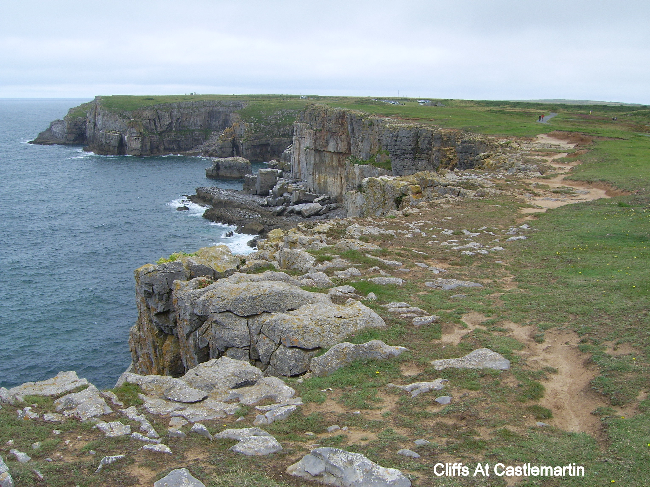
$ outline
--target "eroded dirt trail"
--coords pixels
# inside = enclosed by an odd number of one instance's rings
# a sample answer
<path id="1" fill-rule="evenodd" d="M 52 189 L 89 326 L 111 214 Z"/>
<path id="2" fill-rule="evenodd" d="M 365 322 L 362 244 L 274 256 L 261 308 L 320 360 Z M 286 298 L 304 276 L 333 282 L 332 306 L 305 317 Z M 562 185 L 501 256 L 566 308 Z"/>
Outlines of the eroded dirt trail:
<path id="1" fill-rule="evenodd" d="M 567 150 L 574 149 L 578 144 L 573 142 L 554 137 L 548 134 L 542 134 L 537 136 L 530 146 L 531 149 L 542 153 L 537 156 L 546 160 L 548 165 L 552 166 L 556 175 L 550 179 L 529 179 L 524 181 L 530 184 L 535 193 L 526 195 L 526 201 L 537 207 L 521 209 L 522 213 L 538 213 L 569 204 L 572 204 L 610 197 L 607 189 L 583 182 L 567 180 L 566 176 L 574 167 L 578 165 L 579 161 L 571 162 L 563 161 L 569 152 L 553 153 L 549 154 L 548 150 Z"/>
<path id="2" fill-rule="evenodd" d="M 584 432 L 596 437 L 600 437 L 600 419 L 591 413 L 596 409 L 607 405 L 603 399 L 591 389 L 590 383 L 598 374 L 596 368 L 588 363 L 589 355 L 578 351 L 579 338 L 576 333 L 564 330 L 547 330 L 544 342 L 538 343 L 531 338 L 532 327 L 508 323 L 514 337 L 527 347 L 520 353 L 527 361 L 528 365 L 535 369 L 551 368 L 556 370 L 543 383 L 545 387 L 545 395 L 540 401 L 540 405 L 553 411 L 553 418 L 544 421 L 563 430 L 573 432 Z"/>

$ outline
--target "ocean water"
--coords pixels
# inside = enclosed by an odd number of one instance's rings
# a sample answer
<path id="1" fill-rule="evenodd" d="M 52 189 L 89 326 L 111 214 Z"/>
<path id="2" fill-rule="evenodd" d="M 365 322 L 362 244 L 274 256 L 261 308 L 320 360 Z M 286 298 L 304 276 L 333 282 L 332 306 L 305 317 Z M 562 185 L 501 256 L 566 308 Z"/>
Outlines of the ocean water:
<path id="1" fill-rule="evenodd" d="M 47 379 L 62 371 L 73 370 L 100 388 L 112 387 L 119 376 L 129 365 L 128 333 L 137 316 L 133 270 L 177 251 L 191 252 L 205 246 L 224 243 L 238 253 L 249 253 L 252 249 L 245 244 L 252 237 L 240 235 L 225 236 L 233 227 L 211 223 L 202 218 L 202 207 L 190 204 L 190 211 L 176 211 L 185 194 L 194 194 L 195 187 L 206 186 L 241 189 L 241 182 L 205 179 L 205 168 L 211 164 L 204 158 L 175 156 L 145 158 L 95 155 L 74 147 L 32 145 L 28 143 L 53 120 L 64 116 L 68 109 L 88 100 L 0 100 L 0 386 L 10 387 L 27 382 Z"/>

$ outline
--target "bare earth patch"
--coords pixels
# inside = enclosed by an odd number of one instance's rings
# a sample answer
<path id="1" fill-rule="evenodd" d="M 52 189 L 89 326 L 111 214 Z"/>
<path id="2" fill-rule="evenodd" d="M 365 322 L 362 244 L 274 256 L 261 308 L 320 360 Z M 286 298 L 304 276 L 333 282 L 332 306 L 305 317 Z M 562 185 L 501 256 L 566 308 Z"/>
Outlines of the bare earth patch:
<path id="1" fill-rule="evenodd" d="M 596 367 L 588 365 L 589 355 L 579 351 L 577 347 L 579 340 L 578 336 L 573 332 L 561 330 L 551 330 L 546 332 L 546 340 L 542 343 L 535 342 L 531 336 L 533 330 L 532 326 L 523 326 L 513 323 L 507 323 L 515 338 L 526 346 L 519 354 L 527 360 L 529 366 L 538 369 L 549 367 L 556 369 L 558 373 L 550 374 L 549 379 L 543 382 L 546 390 L 544 396 L 540 401 L 540 405 L 553 411 L 553 418 L 546 422 L 563 430 L 573 432 L 583 432 L 599 438 L 601 423 L 599 417 L 591 413 L 596 409 L 607 406 L 606 402 L 595 392 L 591 389 L 590 383 L 598 374 Z"/>

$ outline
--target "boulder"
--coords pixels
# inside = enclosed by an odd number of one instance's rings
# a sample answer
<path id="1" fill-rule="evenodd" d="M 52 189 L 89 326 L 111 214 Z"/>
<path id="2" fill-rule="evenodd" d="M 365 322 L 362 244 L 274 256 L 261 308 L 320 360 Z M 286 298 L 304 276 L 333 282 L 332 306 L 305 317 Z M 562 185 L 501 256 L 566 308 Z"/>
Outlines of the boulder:
<path id="1" fill-rule="evenodd" d="M 409 449 L 401 449 L 397 451 L 397 454 L 408 457 L 413 458 L 419 458 L 421 457 L 418 453 L 413 451 Z"/>
<path id="2" fill-rule="evenodd" d="M 265 414 L 261 414 L 257 415 L 255 420 L 253 424 L 256 426 L 261 425 L 265 425 L 270 424 L 276 421 L 285 419 L 291 415 L 297 408 L 297 405 L 281 405 L 269 410 Z"/>
<path id="3" fill-rule="evenodd" d="M 288 386 L 280 379 L 276 377 L 264 377 L 254 385 L 238 388 L 230 391 L 230 398 L 237 400 L 242 404 L 247 405 L 252 405 L 267 400 L 271 400 L 277 403 L 284 403 L 291 402 L 295 393 L 294 389 Z"/>
<path id="4" fill-rule="evenodd" d="M 210 440 L 213 440 L 213 436 L 211 434 L 203 424 L 199 423 L 195 423 L 190 430 L 190 433 L 194 433 L 204 437 Z"/>
<path id="5" fill-rule="evenodd" d="M 314 375 L 319 376 L 327 375 L 342 367 L 360 359 L 377 359 L 381 360 L 395 357 L 408 350 L 407 348 L 398 346 L 390 346 L 379 340 L 374 340 L 361 344 L 354 344 L 347 342 L 340 343 L 334 346 L 324 354 L 311 360 L 311 370 Z"/>
<path id="6" fill-rule="evenodd" d="M 473 351 L 463 357 L 452 359 L 445 359 L 435 360 L 430 363 L 434 366 L 436 370 L 441 370 L 447 368 L 460 368 L 475 369 L 486 368 L 498 370 L 508 370 L 510 366 L 510 361 L 505 358 L 501 355 L 487 348 L 481 348 Z"/>
<path id="7" fill-rule="evenodd" d="M 206 177 L 213 179 L 240 179 L 247 175 L 251 175 L 252 171 L 251 164 L 249 160 L 242 157 L 228 157 L 226 158 L 216 158 L 212 159 L 213 165 L 209 168 L 206 169 Z"/>
<path id="8" fill-rule="evenodd" d="M 193 476 L 191 474 L 186 468 L 182 468 L 173 470 L 167 475 L 154 483 L 154 487 L 205 487 L 205 485 Z"/>
<path id="9" fill-rule="evenodd" d="M 316 258 L 304 250 L 300 249 L 283 249 L 278 250 L 277 258 L 280 268 L 285 269 L 295 270 L 306 273 L 310 272 L 316 263 Z"/>
<path id="10" fill-rule="evenodd" d="M 282 171 L 275 169 L 259 169 L 257 174 L 256 185 L 256 194 L 263 196 L 268 196 L 271 191 L 277 183 Z"/>
<path id="11" fill-rule="evenodd" d="M 287 468 L 287 473 L 309 480 L 325 484 L 343 487 L 411 487 L 411 481 L 397 469 L 381 467 L 361 454 L 348 452 L 337 448 L 321 447 L 313 450 L 299 461 Z"/>
<path id="12" fill-rule="evenodd" d="M 166 445 L 165 445 L 161 443 L 159 444 L 146 444 L 140 448 L 141 450 L 150 451 L 155 453 L 159 453 L 172 454 L 172 450 Z"/>
<path id="13" fill-rule="evenodd" d="M 72 393 L 64 396 L 53 402 L 57 412 L 62 412 L 66 416 L 73 416 L 83 421 L 106 414 L 109 414 L 113 411 L 108 406 L 98 390 L 95 386 L 91 385 L 86 389 L 77 393 Z"/>
<path id="14" fill-rule="evenodd" d="M 219 439 L 230 439 L 237 440 L 240 442 L 229 449 L 234 452 L 243 454 L 249 456 L 258 456 L 267 455 L 282 450 L 282 447 L 278 441 L 266 431 L 253 427 L 254 428 L 232 429 L 227 429 L 215 435 L 214 438 Z"/>
<path id="15" fill-rule="evenodd" d="M 197 366 L 188 371 L 182 378 L 183 381 L 195 388 L 209 393 L 216 390 L 221 391 L 227 391 L 253 385 L 257 383 L 263 376 L 262 371 L 246 362 L 225 357 L 217 359 L 212 359 Z"/>
<path id="16" fill-rule="evenodd" d="M 257 182 L 257 175 L 247 174 L 244 177 L 244 181 L 243 185 L 242 192 L 248 194 L 257 194 L 257 188 L 256 190 Z"/>
<path id="17" fill-rule="evenodd" d="M 301 277 L 300 286 L 312 286 L 320 288 L 328 288 L 334 285 L 333 281 L 323 272 L 310 272 L 305 274 Z"/>

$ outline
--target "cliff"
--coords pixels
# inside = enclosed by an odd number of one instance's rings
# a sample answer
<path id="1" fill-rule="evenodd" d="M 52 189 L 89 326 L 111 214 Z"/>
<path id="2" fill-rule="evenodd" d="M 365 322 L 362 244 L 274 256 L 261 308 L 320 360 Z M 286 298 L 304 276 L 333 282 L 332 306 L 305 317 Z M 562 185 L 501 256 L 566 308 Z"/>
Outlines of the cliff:
<path id="1" fill-rule="evenodd" d="M 241 114 L 252 103 L 244 99 L 221 99 L 172 102 L 146 106 L 123 108 L 110 97 L 96 97 L 93 101 L 71 109 L 63 120 L 56 120 L 31 143 L 40 144 L 84 145 L 88 150 L 98 154 L 147 156 L 174 153 L 180 153 L 221 157 L 241 156 L 253 161 L 265 161 L 279 157 L 292 140 L 292 125 L 297 109 L 270 110 L 256 118 Z"/>
<path id="2" fill-rule="evenodd" d="M 301 112 L 294 126 L 293 145 L 291 163 L 294 177 L 305 180 L 309 189 L 318 193 L 326 193 L 341 201 L 345 193 L 357 189 L 365 178 L 385 175 L 404 176 L 423 171 L 435 171 L 439 169 L 469 169 L 479 166 L 483 160 L 483 154 L 495 145 L 486 137 L 451 129 L 444 129 L 412 122 L 373 116 L 357 111 L 313 105 Z"/>
<path id="3" fill-rule="evenodd" d="M 311 275 L 299 279 L 282 272 L 265 272 L 261 274 L 238 273 L 244 262 L 222 245 L 201 249 L 196 254 L 173 256 L 173 260 L 155 265 L 148 264 L 135 271 L 138 319 L 131 331 L 129 341 L 133 359 L 132 368 L 135 373 L 180 376 L 199 364 L 214 358 L 227 357 L 248 362 L 262 369 L 266 375 L 291 376 L 303 374 L 309 370 L 311 361 L 321 350 L 339 343 L 347 336 L 367 327 L 384 327 L 385 323 L 374 311 L 354 299 L 337 305 L 328 294 L 305 291 L 301 286 L 314 282 Z M 304 251 L 283 248 L 279 252 L 279 268 L 310 271 L 315 259 Z"/>

